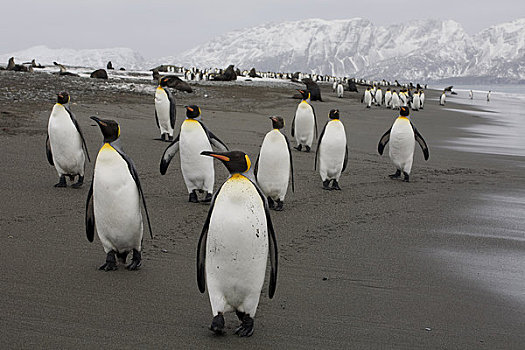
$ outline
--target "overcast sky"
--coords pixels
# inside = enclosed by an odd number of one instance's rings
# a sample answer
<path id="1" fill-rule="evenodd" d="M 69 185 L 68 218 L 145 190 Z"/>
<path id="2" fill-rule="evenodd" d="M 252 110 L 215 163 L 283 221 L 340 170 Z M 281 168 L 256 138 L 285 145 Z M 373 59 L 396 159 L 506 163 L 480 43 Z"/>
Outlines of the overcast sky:
<path id="1" fill-rule="evenodd" d="M 473 34 L 489 26 L 525 17 L 525 1 L 521 0 L 369 0 L 358 1 L 338 0 L 220 0 L 216 1 L 192 0 L 90 0 L 80 1 L 48 0 L 31 2 L 11 0 L 6 0 L 1 3 L 0 24 L 0 53 L 9 53 L 37 45 L 45 45 L 52 48 L 98 48 L 127 47 L 137 50 L 146 58 L 174 55 L 234 29 L 240 29 L 269 22 L 277 22 L 310 18 L 335 19 L 345 19 L 360 17 L 368 19 L 377 25 L 400 23 L 416 19 L 451 19 L 461 23 L 468 33 Z"/>

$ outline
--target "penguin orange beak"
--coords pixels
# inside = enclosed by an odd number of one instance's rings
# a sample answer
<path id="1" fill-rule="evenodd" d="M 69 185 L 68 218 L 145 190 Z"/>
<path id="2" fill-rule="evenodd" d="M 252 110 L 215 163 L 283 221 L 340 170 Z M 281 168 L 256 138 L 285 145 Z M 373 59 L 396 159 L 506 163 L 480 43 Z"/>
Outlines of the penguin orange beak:
<path id="1" fill-rule="evenodd" d="M 203 151 L 199 154 L 206 156 L 210 156 L 220 160 L 223 161 L 229 162 L 230 160 L 230 158 L 226 156 L 219 154 L 208 151 Z"/>
<path id="2" fill-rule="evenodd" d="M 194 110 L 194 109 L 188 106 L 185 106 L 185 108 L 191 112 L 195 111 Z"/>
<path id="3" fill-rule="evenodd" d="M 268 118 L 271 119 L 273 121 L 277 122 L 278 121 L 276 117 L 275 116 L 272 116 Z"/>

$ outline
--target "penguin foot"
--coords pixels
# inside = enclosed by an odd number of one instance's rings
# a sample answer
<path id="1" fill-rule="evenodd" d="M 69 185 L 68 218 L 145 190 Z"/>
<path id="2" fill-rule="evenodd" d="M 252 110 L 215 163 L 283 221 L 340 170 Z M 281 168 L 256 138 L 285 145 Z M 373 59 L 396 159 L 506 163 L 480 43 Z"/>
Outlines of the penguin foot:
<path id="1" fill-rule="evenodd" d="M 330 187 L 334 190 L 341 190 L 341 188 L 339 186 L 337 181 L 335 180 L 333 180 L 332 187 Z"/>
<path id="2" fill-rule="evenodd" d="M 115 251 L 111 251 L 107 253 L 106 260 L 105 264 L 98 268 L 100 269 L 98 270 L 109 271 L 117 270 L 116 260 Z"/>
<path id="3" fill-rule="evenodd" d="M 235 334 L 236 334 L 240 337 L 249 337 L 253 334 L 254 330 L 254 319 L 249 316 L 248 314 L 244 314 L 241 325 L 235 330 Z"/>
<path id="4" fill-rule="evenodd" d="M 297 151 L 301 151 L 302 150 L 302 146 L 300 143 L 298 146 L 294 147 Z"/>
<path id="5" fill-rule="evenodd" d="M 78 188 L 82 187 L 84 179 L 84 176 L 80 176 L 80 174 L 78 180 L 74 185 L 73 183 L 72 188 L 78 189 Z"/>
<path id="6" fill-rule="evenodd" d="M 169 136 L 165 133 L 163 133 L 160 138 L 161 140 L 166 142 L 168 137 Z"/>
<path id="7" fill-rule="evenodd" d="M 195 190 L 193 190 L 189 195 L 189 202 L 196 203 L 200 202 L 198 200 L 198 198 Z"/>
<path id="8" fill-rule="evenodd" d="M 219 312 L 213 319 L 211 325 L 209 329 L 215 333 L 215 334 L 220 335 L 224 334 L 224 327 L 225 323 L 224 319 L 223 314 Z"/>
<path id="9" fill-rule="evenodd" d="M 306 151 L 304 152 L 309 153 L 311 149 L 309 146 L 305 146 L 306 150 Z"/>
<path id="10" fill-rule="evenodd" d="M 269 209 L 273 209 L 275 208 L 275 204 L 272 198 L 268 197 L 267 197 Z"/>
<path id="11" fill-rule="evenodd" d="M 328 185 L 330 184 L 330 180 L 326 180 L 324 181 L 323 182 L 323 189 L 326 190 L 332 190 L 332 188 Z"/>
<path id="12" fill-rule="evenodd" d="M 172 142 L 173 140 L 173 136 L 168 135 L 168 142 Z"/>
<path id="13" fill-rule="evenodd" d="M 61 175 L 58 183 L 53 186 L 59 188 L 66 187 L 67 187 L 67 185 L 65 175 Z"/>
<path id="14" fill-rule="evenodd" d="M 126 268 L 131 271 L 137 270 L 140 268 L 141 264 L 141 252 L 135 249 L 133 249 L 133 255 L 131 264 L 129 264 Z"/>
<path id="15" fill-rule="evenodd" d="M 211 193 L 207 193 L 205 197 L 201 202 L 206 203 L 207 203 L 211 202 L 212 198 L 212 194 Z"/>
<path id="16" fill-rule="evenodd" d="M 273 209 L 276 211 L 282 211 L 283 209 L 283 202 L 281 200 L 277 200 L 277 206 Z"/>
<path id="17" fill-rule="evenodd" d="M 389 175 L 390 178 L 392 179 L 399 178 L 401 176 L 401 172 L 399 169 L 395 171 L 397 172 L 394 174 Z"/>
<path id="18" fill-rule="evenodd" d="M 405 182 L 409 182 L 409 174 L 405 172 L 404 173 L 403 171 L 404 177 L 403 181 Z"/>

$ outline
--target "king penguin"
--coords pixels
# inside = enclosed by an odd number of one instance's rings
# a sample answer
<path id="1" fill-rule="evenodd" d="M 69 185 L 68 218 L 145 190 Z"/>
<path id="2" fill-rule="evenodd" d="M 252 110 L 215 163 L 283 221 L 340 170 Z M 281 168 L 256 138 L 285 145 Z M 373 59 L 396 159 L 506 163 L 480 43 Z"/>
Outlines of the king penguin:
<path id="1" fill-rule="evenodd" d="M 306 152 L 310 152 L 314 136 L 317 137 L 317 122 L 314 108 L 310 103 L 310 92 L 305 90 L 297 90 L 301 93 L 302 99 L 298 106 L 292 123 L 291 132 L 292 137 L 295 137 L 297 144 L 294 148 L 301 152 L 303 146 L 305 146 Z"/>
<path id="2" fill-rule="evenodd" d="M 127 266 L 127 270 L 137 270 L 141 265 L 141 254 L 143 234 L 143 220 L 140 207 L 140 199 L 143 204 L 151 237 L 153 238 L 149 217 L 144 196 L 137 171 L 132 160 L 123 151 L 120 145 L 120 127 L 114 120 L 103 120 L 96 117 L 91 117 L 99 126 L 104 137 L 104 142 L 96 158 L 93 178 L 87 199 L 86 210 L 86 233 L 89 241 L 93 242 L 95 227 L 106 254 L 106 262 L 98 269 L 106 271 L 117 270 L 116 260 L 117 256 L 121 263 L 125 264 L 127 256 L 132 250 L 132 262 Z"/>
<path id="3" fill-rule="evenodd" d="M 381 106 L 383 101 L 383 93 L 380 87 L 377 87 L 377 89 L 374 96 L 376 106 Z"/>
<path id="4" fill-rule="evenodd" d="M 157 125 L 160 130 L 160 138 L 164 141 L 173 141 L 173 128 L 174 130 L 176 116 L 175 99 L 167 87 L 168 81 L 168 77 L 162 77 L 159 82 L 159 85 L 156 90 L 155 95 L 155 116 Z"/>
<path id="5" fill-rule="evenodd" d="M 391 88 L 387 88 L 384 98 L 385 98 L 385 104 L 386 108 L 392 108 L 392 93 L 390 89 Z"/>
<path id="6" fill-rule="evenodd" d="M 197 192 L 206 192 L 206 196 L 203 202 L 211 202 L 214 184 L 214 168 L 213 159 L 199 155 L 203 151 L 212 151 L 212 145 L 222 151 L 227 151 L 228 147 L 201 122 L 201 111 L 199 107 L 195 105 L 190 106 L 185 106 L 186 110 L 186 118 L 181 126 L 180 133 L 170 145 L 165 150 L 160 163 L 160 173 L 164 175 L 174 155 L 180 150 L 181 169 L 185 183 L 189 193 L 189 202 L 195 203 L 199 202 Z"/>
<path id="7" fill-rule="evenodd" d="M 418 90 L 416 93 L 414 93 L 412 101 L 412 109 L 415 111 L 419 111 L 420 107 L 421 107 L 420 100 L 420 95 Z"/>
<path id="8" fill-rule="evenodd" d="M 366 104 L 366 108 L 370 108 L 372 103 L 372 93 L 370 89 L 370 87 L 366 87 L 368 88 L 365 90 L 362 102 L 363 102 Z"/>
<path id="9" fill-rule="evenodd" d="M 439 104 L 442 106 L 444 106 L 446 102 L 446 93 L 447 92 L 443 91 L 440 97 Z"/>
<path id="10" fill-rule="evenodd" d="M 289 141 L 285 135 L 280 131 L 284 126 L 284 121 L 282 117 L 274 116 L 271 117 L 273 129 L 267 133 L 264 139 L 254 168 L 255 179 L 268 200 L 269 208 L 278 211 L 283 211 L 283 203 L 287 190 L 291 174 L 292 191 L 294 191 L 294 187 L 293 164 Z"/>
<path id="11" fill-rule="evenodd" d="M 319 170 L 321 178 L 323 182 L 323 189 L 328 190 L 341 190 L 338 183 L 341 174 L 346 168 L 348 161 L 348 150 L 345 130 L 344 126 L 340 120 L 340 114 L 338 109 L 332 109 L 329 113 L 329 120 L 324 127 L 319 138 L 314 166 L 315 170 L 317 167 L 317 162 L 319 157 Z M 329 185 L 332 180 L 332 186 Z"/>
<path id="12" fill-rule="evenodd" d="M 78 174 L 78 181 L 71 186 L 74 188 L 79 188 L 83 185 L 85 165 L 85 155 L 90 160 L 88 151 L 83 134 L 78 123 L 69 107 L 69 103 L 70 97 L 67 92 L 62 92 L 57 95 L 57 102 L 53 107 L 51 114 L 49 118 L 46 143 L 46 152 L 49 163 L 54 166 L 59 176 L 59 181 L 54 187 L 67 187 L 66 176 L 73 180 Z"/>
<path id="13" fill-rule="evenodd" d="M 337 97 L 339 98 L 343 98 L 344 96 L 344 88 L 342 83 L 340 81 L 337 85 Z"/>
<path id="14" fill-rule="evenodd" d="M 402 171 L 403 173 L 405 182 L 409 182 L 409 177 L 412 165 L 415 145 L 416 140 L 422 149 L 424 155 L 424 159 L 428 161 L 429 155 L 429 151 L 426 143 L 422 136 L 408 118 L 409 114 L 409 107 L 400 107 L 400 115 L 395 121 L 391 127 L 380 139 L 378 146 L 378 151 L 381 156 L 386 145 L 390 140 L 389 153 L 390 157 L 397 169 L 395 174 L 389 175 L 392 178 L 399 178 Z"/>
<path id="15" fill-rule="evenodd" d="M 250 168 L 250 159 L 244 152 L 236 151 L 217 153 L 205 151 L 201 155 L 213 157 L 223 162 L 231 175 L 219 189 L 213 199 L 199 239 L 197 253 L 197 281 L 200 292 L 204 293 L 207 287 L 213 316 L 210 329 L 217 334 L 222 334 L 224 329 L 224 313 L 234 311 L 241 322 L 235 333 L 242 337 L 252 335 L 254 327 L 254 319 L 265 277 L 266 266 L 269 252 L 271 265 L 269 287 L 269 297 L 273 298 L 276 288 L 278 259 L 276 238 L 265 196 L 255 183 L 251 181 L 246 173 Z"/>
<path id="16" fill-rule="evenodd" d="M 392 109 L 397 110 L 400 108 L 400 101 L 399 96 L 396 90 L 393 90 L 392 95 Z"/>
<path id="17" fill-rule="evenodd" d="M 424 109 L 425 97 L 425 95 L 424 90 L 420 90 L 420 109 Z"/>

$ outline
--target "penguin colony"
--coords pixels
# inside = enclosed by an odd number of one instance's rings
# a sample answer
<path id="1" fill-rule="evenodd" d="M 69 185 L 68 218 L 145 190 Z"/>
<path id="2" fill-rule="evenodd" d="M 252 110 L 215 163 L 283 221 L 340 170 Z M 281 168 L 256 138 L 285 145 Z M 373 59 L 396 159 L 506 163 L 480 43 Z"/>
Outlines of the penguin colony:
<path id="1" fill-rule="evenodd" d="M 160 158 L 160 174 L 165 175 L 174 156 L 179 152 L 183 178 L 189 194 L 189 203 L 210 202 L 210 207 L 197 244 L 197 287 L 203 294 L 207 289 L 213 316 L 209 329 L 217 334 L 224 334 L 226 312 L 235 312 L 241 323 L 234 332 L 241 337 L 251 336 L 254 331 L 254 319 L 265 277 L 268 257 L 270 262 L 269 298 L 273 297 L 277 287 L 278 255 L 276 235 L 269 210 L 282 211 L 289 185 L 295 190 L 292 152 L 289 139 L 284 132 L 285 120 L 279 116 L 270 116 L 272 129 L 264 136 L 254 167 L 248 155 L 241 151 L 232 151 L 204 124 L 200 107 L 195 105 L 185 106 L 187 116 L 174 139 L 175 111 L 175 99 L 166 86 L 166 79 L 161 78 L 155 94 L 155 119 L 160 132 L 160 140 L 170 142 Z M 85 222 L 87 239 L 92 243 L 96 231 L 107 257 L 99 270 L 110 271 L 118 269 L 118 262 L 126 265 L 127 255 L 133 255 L 127 270 L 138 270 L 141 266 L 144 223 L 143 210 L 151 239 L 153 235 L 145 199 L 135 165 L 120 145 L 120 126 L 116 121 L 91 117 L 99 127 L 104 140 L 95 160 L 93 175 L 86 203 Z M 345 128 L 339 110 L 332 109 L 318 137 L 317 118 L 308 90 L 298 90 L 302 97 L 291 123 L 291 136 L 295 138 L 297 152 L 310 152 L 315 138 L 317 142 L 314 158 L 314 169 L 319 171 L 323 190 L 341 190 L 339 183 L 342 172 L 347 168 L 349 155 Z M 400 92 L 387 88 L 384 95 L 380 85 L 387 86 L 387 82 L 368 85 L 362 99 L 368 109 L 372 106 L 399 109 L 399 116 L 387 132 L 379 139 L 378 152 L 381 156 L 389 143 L 389 156 L 397 171 L 388 177 L 393 179 L 403 177 L 404 182 L 409 182 L 416 142 L 420 145 L 426 161 L 429 157 L 428 145 L 409 118 L 410 106 L 415 112 L 424 108 L 424 90 L 401 87 Z M 67 187 L 66 177 L 79 179 L 71 187 L 78 188 L 83 186 L 85 159 L 90 160 L 83 134 L 69 106 L 70 96 L 63 92 L 58 94 L 49 119 L 46 152 L 49 163 L 55 166 L 60 180 L 54 187 Z M 221 162 L 229 172 L 229 178 L 214 192 L 214 159 Z M 333 89 L 339 99 L 343 96 L 343 82 L 334 80 Z M 201 71 L 186 71 L 186 79 L 203 79 Z M 199 200 L 199 194 L 205 197 Z"/>

